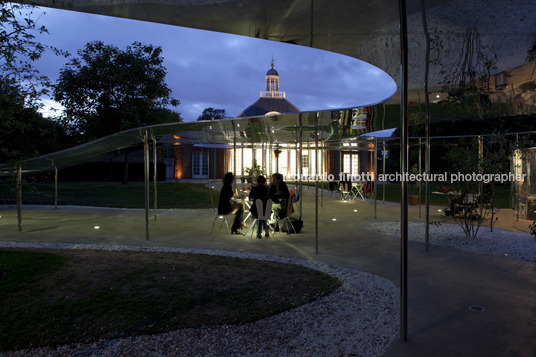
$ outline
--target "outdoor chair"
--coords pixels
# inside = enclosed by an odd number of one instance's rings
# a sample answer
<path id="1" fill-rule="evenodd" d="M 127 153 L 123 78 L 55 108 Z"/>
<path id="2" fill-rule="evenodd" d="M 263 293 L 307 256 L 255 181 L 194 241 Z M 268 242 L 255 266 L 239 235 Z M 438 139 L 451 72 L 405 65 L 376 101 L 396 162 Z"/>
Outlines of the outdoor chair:
<path id="1" fill-rule="evenodd" d="M 254 218 L 253 222 L 248 229 L 244 235 L 247 235 L 251 229 L 251 239 L 256 229 L 256 226 L 259 220 L 265 220 L 268 227 L 272 234 L 272 241 L 275 242 L 274 236 L 275 234 L 275 230 L 269 222 L 272 212 L 272 200 L 268 199 L 265 209 L 263 211 L 263 205 L 262 200 L 258 199 L 254 202 L 257 209 L 257 218 Z"/>
<path id="2" fill-rule="evenodd" d="M 330 189 L 332 196 L 334 192 L 339 192 L 339 185 L 340 187 L 339 181 L 330 181 L 329 184 L 329 191 Z"/>
<path id="3" fill-rule="evenodd" d="M 342 200 L 348 200 L 348 198 L 351 194 L 352 189 L 352 185 L 350 181 L 341 181 L 340 184 L 341 201 Z"/>
<path id="4" fill-rule="evenodd" d="M 213 232 L 213 230 L 217 220 L 222 220 L 221 224 L 220 225 L 219 229 L 220 231 L 222 227 L 225 222 L 227 234 L 228 233 L 230 232 L 230 228 L 229 224 L 228 219 L 233 219 L 234 221 L 234 216 L 232 212 L 225 214 L 218 214 L 217 209 L 214 204 L 213 196 L 211 195 L 210 194 L 211 200 L 211 202 L 213 210 L 214 218 L 211 230 L 209 235 L 211 236 Z"/>
<path id="5" fill-rule="evenodd" d="M 296 235 L 297 234 L 291 221 L 290 222 L 290 217 L 292 213 L 294 200 L 295 200 L 295 196 L 294 194 L 289 197 L 287 208 L 287 213 L 285 217 L 281 219 L 278 219 L 278 221 L 282 221 L 285 223 L 287 230 L 287 234 L 290 234 L 290 226 Z"/>
<path id="6" fill-rule="evenodd" d="M 365 182 L 365 184 L 363 186 L 362 192 L 365 198 L 373 199 L 374 197 L 374 193 L 373 182 Z"/>

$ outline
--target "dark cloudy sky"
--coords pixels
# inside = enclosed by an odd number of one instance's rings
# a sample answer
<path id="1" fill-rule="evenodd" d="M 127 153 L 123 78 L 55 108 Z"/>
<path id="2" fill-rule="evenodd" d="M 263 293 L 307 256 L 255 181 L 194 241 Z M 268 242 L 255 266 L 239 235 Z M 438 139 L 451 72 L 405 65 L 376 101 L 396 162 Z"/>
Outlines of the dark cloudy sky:
<path id="1" fill-rule="evenodd" d="M 173 91 L 173 96 L 182 102 L 177 109 L 186 120 L 195 120 L 205 107 L 225 108 L 229 116 L 236 116 L 258 98 L 260 91 L 264 89 L 264 77 L 273 55 L 280 78 L 280 90 L 287 92 L 287 98 L 301 110 L 309 110 L 355 106 L 373 103 L 384 99 L 394 92 L 396 85 L 390 77 L 382 71 L 366 63 L 340 55 L 308 48 L 245 37 L 124 19 L 45 8 L 40 9 L 46 13 L 39 19 L 39 24 L 45 25 L 51 34 L 38 37 L 42 41 L 74 54 L 89 41 L 101 40 L 123 48 L 135 41 L 161 46 L 168 73 L 166 80 Z M 59 71 L 68 60 L 47 54 L 36 66 L 55 82 Z M 54 104 L 48 99 L 45 104 Z"/>

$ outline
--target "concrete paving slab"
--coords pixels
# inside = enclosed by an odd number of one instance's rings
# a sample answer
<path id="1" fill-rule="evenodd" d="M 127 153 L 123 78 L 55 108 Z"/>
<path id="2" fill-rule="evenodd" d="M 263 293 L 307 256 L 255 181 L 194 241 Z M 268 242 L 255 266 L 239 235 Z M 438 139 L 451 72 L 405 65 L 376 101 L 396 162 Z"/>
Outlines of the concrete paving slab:
<path id="1" fill-rule="evenodd" d="M 379 238 L 377 233 L 367 228 L 367 224 L 373 222 L 373 207 L 369 202 L 357 201 L 341 202 L 329 193 L 324 193 L 324 206 L 319 208 L 319 254 L 315 254 L 314 215 L 314 189 L 304 189 L 303 232 L 297 235 L 277 234 L 275 244 L 269 239 L 258 240 L 227 234 L 223 229 L 208 236 L 214 215 L 211 210 L 164 210 L 159 212 L 157 221 L 150 221 L 151 239 L 146 242 L 144 234 L 144 210 L 105 209 L 74 207 L 60 207 L 57 211 L 50 207 L 23 207 L 23 232 L 17 232 L 15 207 L 0 207 L 0 241 L 69 242 L 198 248 L 240 251 L 297 257 L 326 262 L 374 273 L 399 283 L 399 241 Z M 536 356 L 536 264 L 435 246 L 431 236 L 431 251 L 425 253 L 423 243 L 409 242 L 409 342 L 395 342 L 386 355 L 398 356 Z M 398 204 L 378 202 L 378 221 L 399 221 L 400 213 Z M 410 207 L 410 221 L 420 221 L 417 207 Z M 468 310 L 471 305 L 483 306 L 486 311 L 479 313 Z M 432 208 L 432 220 L 439 220 L 439 207 Z"/>

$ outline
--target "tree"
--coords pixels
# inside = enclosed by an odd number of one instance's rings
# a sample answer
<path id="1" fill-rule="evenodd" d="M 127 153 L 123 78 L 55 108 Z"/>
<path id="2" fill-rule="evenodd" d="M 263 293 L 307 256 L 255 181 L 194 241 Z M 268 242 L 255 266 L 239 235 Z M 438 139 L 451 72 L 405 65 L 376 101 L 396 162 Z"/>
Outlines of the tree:
<path id="1" fill-rule="evenodd" d="M 165 82 L 166 70 L 163 64 L 162 49 L 151 45 L 144 45 L 136 41 L 124 50 L 99 41 L 87 43 L 84 48 L 78 51 L 78 58 L 74 58 L 60 71 L 60 75 L 54 90 L 55 100 L 61 103 L 65 108 L 62 120 L 69 128 L 71 132 L 79 134 L 83 140 L 91 140 L 125 130 L 142 126 L 181 121 L 180 114 L 168 108 L 178 106 L 180 102 L 171 96 L 171 90 Z M 128 180 L 128 169 L 129 151 L 126 149 L 123 181 L 125 185 Z"/>
<path id="2" fill-rule="evenodd" d="M 171 90 L 165 82 L 166 70 L 163 64 L 162 49 L 151 45 L 144 45 L 136 41 L 125 50 L 98 41 L 88 43 L 84 48 L 78 51 L 78 58 L 74 58 L 62 69 L 54 91 L 55 100 L 61 103 L 65 109 L 62 119 L 72 132 L 80 134 L 84 140 L 91 140 L 131 128 L 168 122 L 180 121 L 180 115 L 168 108 L 178 106 L 180 102 L 171 97 Z"/>
<path id="3" fill-rule="evenodd" d="M 68 140 L 62 127 L 52 120 L 44 118 L 38 111 L 40 97 L 47 93 L 50 84 L 48 78 L 37 71 L 32 65 L 49 49 L 56 54 L 67 56 L 68 54 L 52 46 L 46 46 L 35 40 L 36 34 L 49 33 L 44 26 L 38 26 L 35 16 L 36 8 L 32 6 L 1 1 L 0 6 L 0 157 L 1 163 L 11 165 L 20 165 L 21 161 L 30 157 L 56 150 L 67 144 Z"/>
<path id="4" fill-rule="evenodd" d="M 489 218 L 491 229 L 494 223 L 496 210 L 493 204 L 493 198 L 495 191 L 495 181 L 492 179 L 486 182 L 486 175 L 494 175 L 507 174 L 510 169 L 510 158 L 513 152 L 517 149 L 528 147 L 533 145 L 532 141 L 524 137 L 519 142 L 514 142 L 503 134 L 495 133 L 495 134 L 478 138 L 474 137 L 468 142 L 462 139 L 456 145 L 452 145 L 444 157 L 446 161 L 450 162 L 453 169 L 451 173 L 459 173 L 466 177 L 471 177 L 476 179 L 463 179 L 452 182 L 451 187 L 460 194 L 450 199 L 450 206 L 445 211 L 462 229 L 467 237 L 475 238 L 483 221 Z"/>
<path id="5" fill-rule="evenodd" d="M 215 109 L 211 107 L 209 107 L 204 109 L 202 113 L 197 119 L 197 121 L 208 120 L 216 120 L 223 119 L 227 118 L 226 111 L 225 109 Z"/>
<path id="6" fill-rule="evenodd" d="M 71 145 L 71 138 L 69 138 L 64 128 L 57 122 L 53 120 L 45 118 L 37 111 L 37 107 L 25 104 L 27 98 L 24 92 L 16 82 L 8 83 L 4 78 L 0 80 L 0 118 L 2 118 L 0 126 L 0 162 L 14 162 L 21 161 L 40 154 L 56 151 Z"/>
<path id="7" fill-rule="evenodd" d="M 526 61 L 534 64 L 534 67 L 532 71 L 532 74 L 533 76 L 536 71 L 536 41 L 527 52 L 527 54 Z"/>
<path id="8" fill-rule="evenodd" d="M 44 34 L 49 32 L 44 26 L 39 26 L 36 19 L 34 18 L 35 6 L 0 1 L 0 75 L 2 78 L 2 84 L 8 83 L 12 87 L 16 82 L 20 87 L 19 91 L 25 98 L 25 104 L 34 103 L 41 95 L 46 94 L 50 83 L 47 77 L 39 73 L 33 66 L 33 62 L 37 61 L 48 49 L 59 55 L 68 56 L 67 52 L 58 49 L 53 46 L 47 46 L 35 40 L 36 34 Z"/>
<path id="9" fill-rule="evenodd" d="M 497 55 L 484 47 L 481 42 L 480 34 L 476 28 L 468 28 L 467 30 L 457 58 L 454 63 L 445 68 L 444 65 L 440 73 L 444 75 L 442 82 L 444 91 L 448 93 L 451 100 L 456 103 L 465 110 L 469 110 L 473 106 L 479 118 L 481 118 L 490 111 L 491 103 L 489 99 L 490 86 L 492 77 L 491 72 L 496 69 L 495 62 L 496 64 Z"/>

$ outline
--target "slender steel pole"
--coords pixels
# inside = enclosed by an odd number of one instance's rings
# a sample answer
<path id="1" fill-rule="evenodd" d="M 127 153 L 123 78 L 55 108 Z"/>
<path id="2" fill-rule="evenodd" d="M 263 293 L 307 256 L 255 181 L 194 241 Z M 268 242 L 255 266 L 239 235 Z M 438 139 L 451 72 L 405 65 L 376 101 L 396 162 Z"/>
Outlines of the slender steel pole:
<path id="1" fill-rule="evenodd" d="M 407 176 L 408 168 L 407 156 L 408 152 L 408 110 L 407 106 L 408 76 L 408 58 L 407 25 L 406 0 L 399 0 L 400 41 L 401 57 L 401 96 L 400 94 L 401 102 L 401 142 L 400 149 L 401 173 Z M 407 279 L 408 275 L 408 210 L 408 203 L 407 198 L 408 190 L 408 182 L 402 179 L 401 202 L 401 250 L 400 273 L 400 290 L 401 306 L 400 331 L 402 340 L 407 342 L 408 336 L 408 303 L 407 299 L 408 295 L 408 283 Z"/>
<path id="2" fill-rule="evenodd" d="M 149 240 L 149 182 L 149 155 L 148 136 L 148 132 L 146 128 L 143 136 L 144 154 L 144 173 L 145 195 L 145 226 L 146 240 Z"/>
<path id="3" fill-rule="evenodd" d="M 20 165 L 19 164 L 17 171 L 16 187 L 17 193 L 17 211 L 18 231 L 22 231 L 22 170 Z"/>
<path id="4" fill-rule="evenodd" d="M 512 195 L 512 208 L 514 208 L 516 212 L 516 222 L 520 221 L 519 220 L 519 212 L 520 208 L 519 201 L 519 182 L 515 180 L 514 186 L 511 190 L 513 194 Z M 515 158 L 514 165 L 518 165 L 517 164 L 518 158 L 520 154 L 519 149 L 519 135 L 517 134 L 515 135 L 516 145 Z M 516 173 L 523 174 L 523 170 L 522 166 L 518 169 L 514 166 L 514 169 Z"/>
<path id="5" fill-rule="evenodd" d="M 377 176 L 377 167 L 378 159 L 377 142 L 377 138 L 374 138 L 374 219 L 378 218 L 377 217 L 377 181 L 378 183 Z"/>
<path id="6" fill-rule="evenodd" d="M 300 200 L 299 219 L 302 220 L 302 213 L 303 197 L 302 190 L 303 186 L 302 182 L 303 170 L 303 133 L 302 118 L 302 114 L 299 114 L 299 188 Z"/>
<path id="7" fill-rule="evenodd" d="M 430 111 L 430 104 L 428 87 L 430 47 L 430 35 L 428 29 L 426 13 L 425 0 L 420 0 L 421 11 L 423 30 L 425 37 L 425 61 L 424 84 L 426 118 L 425 131 L 425 171 L 426 175 L 425 188 L 425 206 L 426 204 L 425 215 L 426 219 L 425 226 L 425 251 L 429 252 L 429 237 L 430 215 L 430 175 L 431 171 L 430 156 L 430 124 L 431 120 Z"/>
<path id="8" fill-rule="evenodd" d="M 418 141 L 419 148 L 418 152 L 419 156 L 418 161 L 418 165 L 419 175 L 422 171 L 422 149 L 421 138 L 419 138 Z M 418 186 L 418 192 L 419 214 L 419 218 L 421 218 L 421 210 L 422 212 L 421 203 L 422 185 L 422 181 L 420 180 L 419 179 Z"/>
<path id="9" fill-rule="evenodd" d="M 374 172 L 373 168 L 372 168 L 374 157 L 374 152 L 372 148 L 372 146 L 370 150 L 369 161 L 369 173 L 373 174 Z M 370 203 L 372 205 L 373 205 L 373 201 L 371 198 Z M 350 161 L 352 161 L 351 156 L 350 157 Z M 371 146 L 373 145 L 372 143 Z M 372 194 L 372 191 L 371 192 Z"/>
<path id="10" fill-rule="evenodd" d="M 319 187 L 318 172 L 318 111 L 315 115 L 315 253 L 318 254 L 318 240 L 319 236 L 318 223 L 318 191 Z"/>
<path id="11" fill-rule="evenodd" d="M 325 172 L 324 153 L 324 144 L 322 139 L 321 141 L 320 158 L 321 165 L 320 169 L 321 168 L 320 174 L 322 179 L 321 180 L 321 207 L 323 207 L 324 189 L 324 174 L 326 171 Z"/>
<path id="12" fill-rule="evenodd" d="M 295 169 L 294 167 L 295 175 L 298 176 L 299 174 L 299 172 L 298 163 L 301 157 L 299 150 L 299 143 L 298 145 L 299 138 L 299 134 L 298 129 L 295 125 L 295 131 L 296 129 L 295 135 L 296 133 L 295 146 Z M 297 177 L 296 180 L 296 185 L 299 185 L 299 177 Z M 299 192 L 298 188 L 297 191 Z"/>
<path id="13" fill-rule="evenodd" d="M 382 199 L 383 203 L 385 203 L 385 199 L 386 183 L 385 175 L 386 171 L 386 148 L 385 139 L 383 142 L 382 158 L 383 157 L 382 161 L 383 171 L 383 194 Z"/>
<path id="14" fill-rule="evenodd" d="M 237 170 L 236 161 L 236 134 L 235 137 L 233 139 L 233 166 L 234 188 L 236 191 L 236 168 Z"/>
<path id="15" fill-rule="evenodd" d="M 55 198 L 54 202 L 55 210 L 57 210 L 58 206 L 58 170 L 55 166 L 54 186 L 54 194 Z"/>
<path id="16" fill-rule="evenodd" d="M 156 222 L 157 218 L 157 201 L 158 203 L 157 195 L 158 191 L 157 186 L 157 156 L 156 143 L 156 139 L 154 135 L 152 135 L 153 147 L 153 195 L 154 193 L 153 201 L 154 219 Z M 207 168 L 208 170 L 208 165 Z"/>
<path id="17" fill-rule="evenodd" d="M 479 173 L 482 174 L 483 172 L 483 138 L 482 136 L 478 136 L 478 140 L 479 148 L 478 146 L 479 154 Z M 483 183 L 479 181 L 479 213 L 481 218 L 483 214 L 482 196 L 483 194 Z"/>

